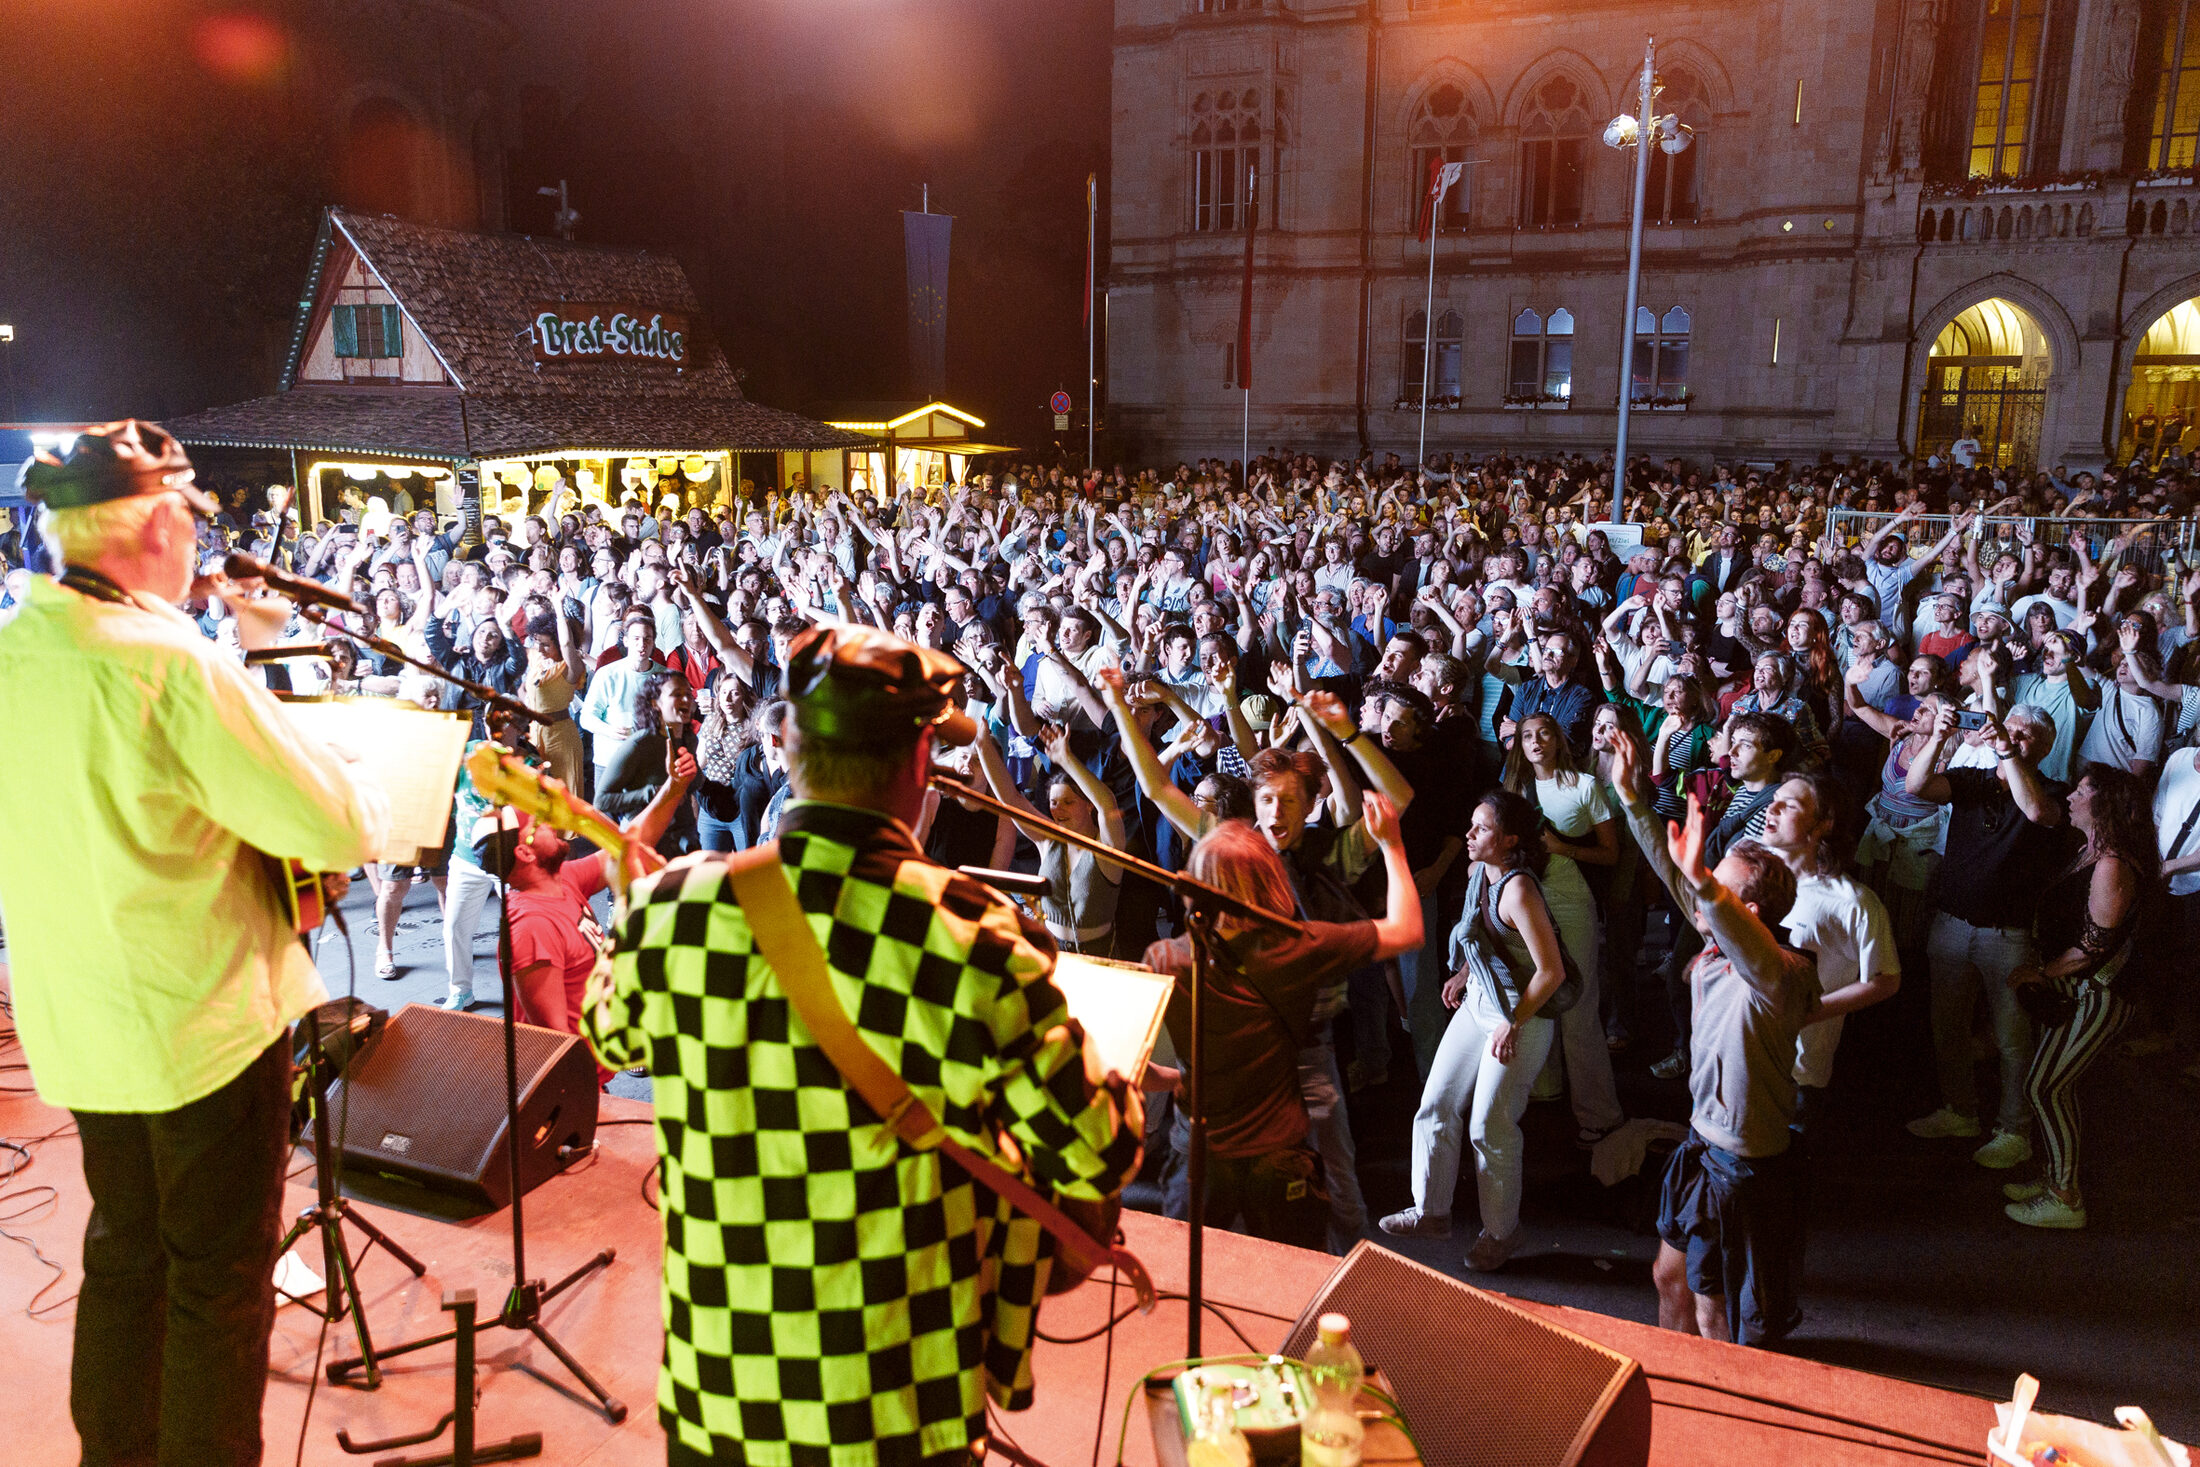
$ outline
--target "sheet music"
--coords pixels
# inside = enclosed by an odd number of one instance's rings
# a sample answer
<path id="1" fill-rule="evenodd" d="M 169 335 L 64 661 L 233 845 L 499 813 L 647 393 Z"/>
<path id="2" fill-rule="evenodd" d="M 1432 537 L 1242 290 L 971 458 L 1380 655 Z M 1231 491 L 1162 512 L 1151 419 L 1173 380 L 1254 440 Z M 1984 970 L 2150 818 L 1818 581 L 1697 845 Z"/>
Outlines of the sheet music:
<path id="1" fill-rule="evenodd" d="M 1067 952 L 1060 954 L 1053 978 L 1073 1017 L 1083 1026 L 1108 1069 L 1120 1074 L 1134 1086 L 1139 1082 L 1159 1033 L 1173 978 L 1137 965 L 1087 957 Z"/>
<path id="2" fill-rule="evenodd" d="M 412 850 L 440 850 L 451 815 L 459 767 L 470 732 L 470 719 L 464 715 L 426 711 L 394 699 L 366 697 L 284 701 L 286 713 L 301 731 L 328 744 L 353 762 L 357 773 L 377 783 L 391 804 L 392 822 L 381 859 L 395 859 Z"/>

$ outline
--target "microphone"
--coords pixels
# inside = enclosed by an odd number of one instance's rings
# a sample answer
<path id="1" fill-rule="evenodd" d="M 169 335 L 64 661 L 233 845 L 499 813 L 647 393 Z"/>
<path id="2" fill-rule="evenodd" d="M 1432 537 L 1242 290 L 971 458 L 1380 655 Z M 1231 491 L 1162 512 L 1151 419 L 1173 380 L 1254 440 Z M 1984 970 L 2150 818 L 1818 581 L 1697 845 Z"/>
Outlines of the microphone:
<path id="1" fill-rule="evenodd" d="M 368 608 L 352 598 L 327 585 L 283 571 L 263 560 L 245 553 L 232 551 L 224 559 L 223 572 L 233 579 L 259 578 L 270 589 L 295 601 L 362 615 L 368 615 Z"/>

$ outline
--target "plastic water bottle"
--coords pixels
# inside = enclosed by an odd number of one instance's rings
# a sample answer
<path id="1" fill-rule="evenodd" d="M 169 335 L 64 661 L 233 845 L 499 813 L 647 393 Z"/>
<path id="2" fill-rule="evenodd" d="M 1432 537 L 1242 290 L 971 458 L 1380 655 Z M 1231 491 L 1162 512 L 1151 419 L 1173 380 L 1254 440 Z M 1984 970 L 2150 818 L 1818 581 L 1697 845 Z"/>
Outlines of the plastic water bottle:
<path id="1" fill-rule="evenodd" d="M 1249 1442 L 1237 1425 L 1235 1406 L 1235 1387 L 1229 1381 L 1213 1381 L 1203 1385 L 1195 1416 L 1193 1435 L 1186 1445 L 1187 1467 L 1252 1467 L 1253 1460 Z"/>
<path id="2" fill-rule="evenodd" d="M 1358 1416 L 1358 1399 L 1365 1372 L 1361 1357 L 1351 1341 L 1349 1319 L 1340 1313 L 1328 1313 L 1319 1317 L 1317 1341 L 1304 1362 L 1313 1403 L 1301 1423 L 1301 1467 L 1361 1467 L 1365 1430 Z"/>

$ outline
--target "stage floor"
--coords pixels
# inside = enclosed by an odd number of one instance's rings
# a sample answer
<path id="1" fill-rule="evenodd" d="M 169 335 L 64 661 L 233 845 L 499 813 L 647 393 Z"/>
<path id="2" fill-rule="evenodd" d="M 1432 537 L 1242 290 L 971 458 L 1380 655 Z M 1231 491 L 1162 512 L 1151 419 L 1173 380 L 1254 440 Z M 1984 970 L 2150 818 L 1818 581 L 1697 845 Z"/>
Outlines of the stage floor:
<path id="1" fill-rule="evenodd" d="M 546 1463 L 652 1467 L 664 1460 L 653 1395 L 660 1348 L 657 1296 L 659 1219 L 642 1192 L 654 1159 L 647 1105 L 607 1096 L 604 1120 L 645 1122 L 603 1127 L 596 1156 L 527 1196 L 529 1272 L 554 1280 L 608 1245 L 618 1261 L 560 1296 L 545 1312 L 552 1333 L 631 1410 L 624 1425 L 609 1424 L 550 1354 L 526 1335 L 492 1329 L 481 1336 L 479 1442 L 540 1430 Z M 1978 1398 L 1805 1361 L 1692 1340 L 1593 1313 L 1514 1300 L 1515 1304 L 1643 1362 L 1657 1402 L 1652 1462 L 1674 1466 L 1884 1463 L 1907 1456 L 1900 1440 L 1832 1424 L 1825 1414 L 1867 1421 L 1981 1457 L 1993 1408 Z M 293 1305 L 278 1312 L 265 1417 L 268 1462 L 292 1461 L 311 1396 L 303 1459 L 314 1464 L 366 1463 L 338 1449 L 337 1428 L 363 1441 L 408 1433 L 436 1420 L 452 1402 L 450 1347 L 392 1362 L 377 1393 L 313 1382 L 320 1320 Z M 1041 1344 L 1035 1360 L 1039 1405 L 1002 1421 L 1022 1449 L 1054 1467 L 1093 1461 L 1096 1430 L 1112 1462 L 1125 1398 L 1143 1372 L 1182 1356 L 1185 1305 L 1164 1300 L 1151 1317 L 1132 1316 L 1116 1330 L 1111 1371 L 1100 1340 L 1076 1346 Z M 364 1203 L 361 1210 L 429 1267 L 419 1280 L 377 1248 L 359 1267 L 374 1339 L 383 1345 L 444 1328 L 443 1289 L 474 1288 L 484 1310 L 495 1310 L 511 1280 L 508 1212 L 456 1223 Z M 8 1362 L 8 1389 L 0 1395 L 0 1435 L 11 1463 L 57 1467 L 78 1458 L 66 1404 L 73 1309 L 65 1306 L 28 1319 L 24 1307 L 53 1275 L 18 1245 L 0 1251 L 0 1359 Z M 1262 1349 L 1272 1349 L 1338 1262 L 1325 1255 L 1209 1232 L 1207 1294 Z M 12 1187 L 52 1187 L 53 1199 L 7 1224 L 67 1271 L 41 1306 L 74 1293 L 87 1204 L 73 1132 L 43 1142 Z M 1184 1228 L 1165 1219 L 1129 1212 L 1124 1229 L 1163 1292 L 1184 1290 Z M 1042 1327 L 1056 1336 L 1079 1336 L 1106 1319 L 1108 1288 L 1092 1284 L 1048 1304 Z M 24 1095 L 0 1096 L 0 1135 L 25 1138 L 68 1129 L 70 1118 Z M 1154 1461 L 1143 1409 L 1132 1412 L 1126 1461 Z M 1237 1348 L 1226 1327 L 1210 1314 L 1204 1347 L 1212 1354 Z M 326 1358 L 354 1352 L 349 1324 L 327 1330 Z M 309 1168 L 289 1188 L 292 1212 L 311 1204 Z M 1802 1411 L 1753 1404 L 1735 1390 L 1790 1403 Z M 1880 1445 L 1831 1440 L 1829 1429 Z"/>

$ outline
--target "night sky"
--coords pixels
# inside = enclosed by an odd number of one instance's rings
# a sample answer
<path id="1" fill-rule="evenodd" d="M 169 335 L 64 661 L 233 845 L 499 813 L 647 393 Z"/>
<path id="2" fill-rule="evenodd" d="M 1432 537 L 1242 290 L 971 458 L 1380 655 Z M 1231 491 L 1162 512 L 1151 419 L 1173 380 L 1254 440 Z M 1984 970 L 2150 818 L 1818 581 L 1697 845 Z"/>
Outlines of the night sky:
<path id="1" fill-rule="evenodd" d="M 505 57 L 507 216 L 513 228 L 547 233 L 551 205 L 534 188 L 568 178 L 583 240 L 669 249 L 685 263 L 751 396 L 790 409 L 906 393 L 900 213 L 931 183 L 933 209 L 956 215 L 950 295 L 948 397 L 988 418 L 991 437 L 1038 449 L 1051 437 L 1043 400 L 1058 385 L 1081 397 L 1084 176 L 1100 171 L 1104 254 L 1110 0 L 501 0 L 512 41 Z M 169 0 L 0 0 L 0 139 L 0 315 L 18 334 L 0 353 L 0 413 L 13 420 L 172 414 L 273 390 L 322 203 L 355 202 L 374 161 L 340 157 L 323 87 L 358 65 L 357 27 L 426 37 L 442 0 L 193 4 Z"/>

